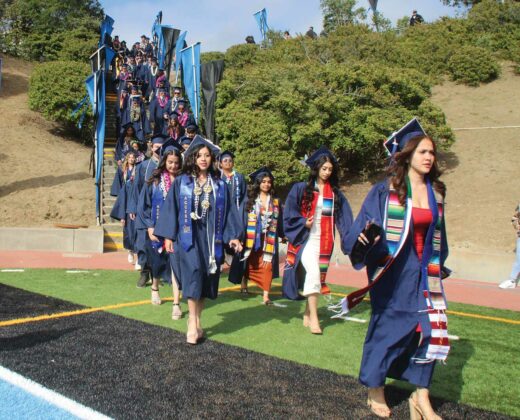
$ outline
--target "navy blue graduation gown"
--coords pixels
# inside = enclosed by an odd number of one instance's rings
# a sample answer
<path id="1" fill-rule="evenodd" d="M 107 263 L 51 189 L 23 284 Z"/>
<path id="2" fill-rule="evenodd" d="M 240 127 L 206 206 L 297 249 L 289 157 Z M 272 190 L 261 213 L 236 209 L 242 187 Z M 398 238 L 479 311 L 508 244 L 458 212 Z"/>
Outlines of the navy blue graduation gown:
<path id="1" fill-rule="evenodd" d="M 279 277 L 279 245 L 278 238 L 285 238 L 283 224 L 283 210 L 281 201 L 279 201 L 279 214 L 277 224 L 277 236 L 275 242 L 275 249 L 272 260 L 272 279 Z M 234 284 L 240 284 L 247 268 L 247 259 L 242 261 L 244 250 L 240 253 L 234 255 L 230 269 L 228 280 Z M 245 238 L 247 235 L 247 215 L 246 208 L 248 199 L 247 201 L 247 197 L 244 201 L 242 209 L 239 213 L 241 215 L 246 215 L 242 219 L 242 224 Z"/>
<path id="2" fill-rule="evenodd" d="M 164 203 L 163 194 L 158 184 L 150 183 L 147 182 L 143 187 L 138 205 L 136 226 L 139 231 L 144 230 L 143 234 L 145 238 L 145 249 L 148 265 L 150 266 L 152 274 L 154 278 L 161 278 L 170 284 L 172 280 L 171 271 L 173 269 L 179 288 L 178 273 L 178 261 L 177 254 L 169 254 L 163 248 L 160 253 L 158 244 L 151 241 L 148 234 L 148 228 L 154 228 L 156 224 L 158 216 L 160 215 Z M 153 203 L 160 203 L 158 209 L 153 210 Z"/>
<path id="3" fill-rule="evenodd" d="M 301 215 L 301 206 L 307 182 L 301 182 L 293 185 L 288 195 L 285 203 L 283 223 L 285 235 L 291 244 L 300 248 L 297 254 L 294 266 L 290 267 L 286 264 L 284 270 L 282 286 L 283 297 L 294 300 L 300 299 L 299 290 L 303 288 L 305 278 L 303 266 L 300 266 L 301 256 L 305 245 L 309 237 L 310 231 L 305 225 L 307 219 Z M 334 212 L 334 219 L 335 225 L 340 235 L 342 252 L 346 253 L 344 246 L 345 241 L 352 225 L 353 217 L 350 206 L 346 198 L 340 190 L 336 195 L 335 200 L 338 201 L 338 210 Z"/>
<path id="4" fill-rule="evenodd" d="M 121 127 L 131 124 L 134 129 L 136 137 L 142 142 L 145 140 L 145 136 L 151 133 L 149 121 L 144 104 L 140 100 L 140 117 L 138 121 L 131 121 L 131 105 L 132 99 L 130 99 L 122 115 L 121 122 Z"/>
<path id="5" fill-rule="evenodd" d="M 153 172 L 157 167 L 159 162 L 151 158 L 144 161 L 138 165 L 136 170 L 135 179 L 131 193 L 131 196 L 128 205 L 128 212 L 131 213 L 137 214 L 139 202 L 142 198 L 141 193 L 146 181 L 152 176 Z M 141 229 L 137 230 L 135 247 L 138 254 L 138 262 L 143 268 L 147 262 L 146 253 L 146 232 Z"/>
<path id="6" fill-rule="evenodd" d="M 419 344 L 419 334 L 415 332 L 419 323 L 423 336 L 428 338 L 431 334 L 431 328 L 427 314 L 423 311 L 427 309 L 420 282 L 421 265 L 413 244 L 413 223 L 407 238 L 401 251 L 393 263 L 370 292 L 372 312 L 364 345 L 359 381 L 369 387 L 378 387 L 384 385 L 386 377 L 404 380 L 421 387 L 429 387 L 435 363 L 417 363 L 416 359 L 424 359 L 428 342 L 427 338 Z M 359 235 L 369 220 L 383 226 L 386 202 L 389 192 L 388 182 L 384 181 L 375 185 L 368 194 L 345 242 L 345 250 L 349 255 Z M 366 266 L 369 279 L 377 268 L 378 262 L 389 253 L 384 232 L 381 240 L 369 250 L 364 261 L 355 265 L 356 270 Z M 441 268 L 446 258 L 448 251 L 444 225 L 442 231 L 441 256 Z M 430 203 L 431 208 L 437 203 Z"/>
<path id="7" fill-rule="evenodd" d="M 168 109 L 168 101 L 162 107 L 159 102 L 158 97 L 154 97 L 149 107 L 149 115 L 150 121 L 154 123 L 153 135 L 158 135 L 160 134 L 167 135 L 168 124 L 164 117 L 165 114 L 169 114 Z"/>
<path id="8" fill-rule="evenodd" d="M 118 190 L 116 202 L 115 202 L 110 214 L 110 217 L 117 220 L 125 220 L 125 224 L 123 228 L 123 245 L 125 249 L 135 252 L 136 250 L 136 237 L 137 237 L 135 220 L 130 219 L 129 203 L 135 181 L 135 176 L 129 171 L 125 182 L 122 171 L 119 167 L 112 185 L 111 196 L 117 190 Z M 137 172 L 138 165 L 135 169 L 135 172 Z"/>
<path id="9" fill-rule="evenodd" d="M 178 255 L 179 261 L 179 275 L 182 285 L 183 297 L 198 300 L 202 298 L 216 299 L 218 292 L 221 262 L 217 261 L 217 269 L 215 273 L 209 273 L 209 246 L 207 236 L 208 228 L 210 233 L 215 232 L 215 200 L 213 194 L 209 194 L 210 206 L 206 217 L 201 220 L 192 220 L 192 246 L 186 251 L 182 246 L 180 240 L 180 231 L 182 227 L 182 215 L 180 209 L 180 189 L 183 178 L 188 181 L 189 188 L 193 188 L 193 177 L 186 175 L 182 175 L 176 178 L 167 196 L 158 221 L 155 227 L 155 234 L 159 236 L 173 240 L 174 250 Z M 240 228 L 241 224 L 237 209 L 231 203 L 229 191 L 221 180 L 218 188 L 225 188 L 225 199 L 223 223 L 223 242 L 228 244 L 231 239 L 241 239 L 244 235 Z M 201 214 L 202 210 L 199 202 L 198 214 Z M 192 196 L 192 208 L 194 208 L 194 200 Z M 210 234 L 209 241 L 213 241 Z M 218 186 L 216 181 L 213 186 Z"/>

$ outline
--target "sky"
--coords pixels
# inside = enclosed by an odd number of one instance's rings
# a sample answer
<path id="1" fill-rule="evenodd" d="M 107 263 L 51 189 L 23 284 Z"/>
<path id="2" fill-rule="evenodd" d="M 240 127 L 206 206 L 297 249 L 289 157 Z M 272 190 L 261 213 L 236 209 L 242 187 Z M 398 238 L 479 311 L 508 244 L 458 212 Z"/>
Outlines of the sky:
<path id="1" fill-rule="evenodd" d="M 187 38 L 188 45 L 201 41 L 201 52 L 224 51 L 232 45 L 243 43 L 246 36 L 253 35 L 258 42 L 261 38 L 253 13 L 265 7 L 267 11 L 267 22 L 270 28 L 283 31 L 289 30 L 291 34 L 305 33 L 311 25 L 318 34 L 322 28 L 322 17 L 319 0 L 100 0 L 105 12 L 115 20 L 113 35 L 119 35 L 121 40 L 126 40 L 129 46 L 134 42 L 138 41 L 141 34 L 150 35 L 153 23 L 158 12 L 163 11 L 163 24 L 188 31 Z M 378 0 L 378 10 L 395 25 L 397 19 L 410 14 L 416 8 L 426 21 L 433 21 L 442 16 L 455 16 L 462 12 L 458 9 L 442 5 L 442 0 Z M 357 5 L 369 9 L 369 0 L 357 1 Z"/>

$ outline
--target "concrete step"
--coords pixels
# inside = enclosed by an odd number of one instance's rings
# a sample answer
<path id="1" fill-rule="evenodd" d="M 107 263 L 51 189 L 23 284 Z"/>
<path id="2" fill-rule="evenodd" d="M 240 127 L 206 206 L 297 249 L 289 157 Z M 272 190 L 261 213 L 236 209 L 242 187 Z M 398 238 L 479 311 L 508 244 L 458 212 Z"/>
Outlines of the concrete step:
<path id="1" fill-rule="evenodd" d="M 103 228 L 105 232 L 110 233 L 122 233 L 122 227 L 119 221 L 115 223 L 108 223 L 103 225 Z"/>
<path id="2" fill-rule="evenodd" d="M 115 219 L 113 219 L 108 215 L 106 215 L 104 214 L 101 219 L 104 226 L 107 223 L 121 223 Z"/>
<path id="3" fill-rule="evenodd" d="M 122 250 L 124 249 L 123 244 L 111 243 L 104 243 L 104 250 L 105 252 L 110 251 L 115 251 Z"/>
<path id="4" fill-rule="evenodd" d="M 115 203 L 117 198 L 116 197 L 104 198 L 103 196 L 102 203 L 103 203 L 103 207 L 105 206 L 109 206 L 113 207 L 113 206 Z"/>

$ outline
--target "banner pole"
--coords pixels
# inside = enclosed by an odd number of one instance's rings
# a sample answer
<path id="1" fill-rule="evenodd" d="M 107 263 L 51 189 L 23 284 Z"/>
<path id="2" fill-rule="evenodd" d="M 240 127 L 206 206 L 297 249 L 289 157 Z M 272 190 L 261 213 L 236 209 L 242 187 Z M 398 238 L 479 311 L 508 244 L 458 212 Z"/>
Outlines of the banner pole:
<path id="1" fill-rule="evenodd" d="M 194 46 L 192 46 L 192 53 L 193 73 L 194 88 L 195 108 L 195 118 L 198 125 L 198 101 L 196 85 L 196 67 L 194 50 Z"/>

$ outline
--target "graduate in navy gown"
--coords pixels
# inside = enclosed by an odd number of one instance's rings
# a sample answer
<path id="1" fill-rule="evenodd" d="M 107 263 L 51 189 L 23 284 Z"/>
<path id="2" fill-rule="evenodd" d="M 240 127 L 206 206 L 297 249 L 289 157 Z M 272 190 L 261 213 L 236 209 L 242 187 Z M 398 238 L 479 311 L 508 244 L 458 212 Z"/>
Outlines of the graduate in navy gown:
<path id="1" fill-rule="evenodd" d="M 128 250 L 128 263 L 134 264 L 136 248 L 135 249 L 136 236 L 135 215 L 130 212 L 128 206 L 130 199 L 135 178 L 137 164 L 136 159 L 136 154 L 133 150 L 129 150 L 125 156 L 121 166 L 117 170 L 116 176 L 114 178 L 111 190 L 111 195 L 117 197 L 110 215 L 113 219 L 120 220 L 123 227 L 123 247 Z"/>
<path id="2" fill-rule="evenodd" d="M 151 63 L 148 67 L 146 75 L 145 84 L 146 90 L 144 90 L 145 97 L 149 99 L 154 97 L 151 96 L 154 90 L 155 86 L 156 79 L 157 75 L 158 77 L 159 69 L 156 56 L 151 58 Z"/>
<path id="3" fill-rule="evenodd" d="M 164 247 L 164 241 L 155 235 L 154 228 L 161 213 L 165 198 L 182 166 L 182 158 L 179 149 L 171 145 L 163 148 L 160 162 L 150 179 L 147 180 L 141 192 L 138 208 L 137 226 L 138 230 L 145 230 L 146 239 L 145 246 L 148 263 L 152 271 L 151 304 L 160 305 L 161 301 L 159 293 L 159 279 L 161 278 L 165 281 L 172 284 L 173 294 L 173 302 L 172 319 L 177 320 L 181 318 L 182 314 L 179 303 L 180 295 L 178 280 L 178 262 L 176 253 L 168 253 Z"/>
<path id="4" fill-rule="evenodd" d="M 145 139 L 145 136 L 149 135 L 151 131 L 145 107 L 140 95 L 133 95 L 130 99 L 130 103 L 128 104 L 126 109 L 123 115 L 121 123 L 124 126 L 130 123 L 134 128 L 137 137 L 142 143 Z"/>
<path id="5" fill-rule="evenodd" d="M 308 300 L 302 322 L 314 334 L 322 334 L 318 317 L 318 299 L 320 294 L 331 294 L 325 281 L 334 245 L 335 227 L 339 230 L 342 245 L 350 229 L 353 218 L 349 203 L 338 187 L 338 164 L 336 158 L 326 147 L 322 146 L 305 162 L 310 169 L 308 181 L 297 183 L 292 187 L 286 199 L 283 219 L 285 235 L 289 242 L 282 286 L 284 296 L 290 299 L 302 299 L 298 289 L 302 289 L 302 295 Z"/>
<path id="6" fill-rule="evenodd" d="M 152 156 L 148 159 L 139 164 L 131 194 L 131 198 L 128 206 L 129 212 L 136 216 L 142 191 L 146 182 L 150 178 L 160 162 L 160 151 L 165 139 L 161 136 L 157 136 L 152 139 L 152 144 L 151 148 Z M 136 263 L 136 270 L 141 270 L 141 274 L 136 287 L 145 287 L 150 275 L 150 267 L 147 263 L 146 246 L 146 233 L 143 229 L 137 231 L 136 243 L 135 247 L 138 254 L 138 259 Z"/>
<path id="7" fill-rule="evenodd" d="M 219 161 L 221 172 L 221 178 L 226 184 L 230 190 L 231 197 L 241 215 L 244 214 L 244 203 L 247 196 L 247 185 L 244 176 L 240 173 L 234 170 L 234 154 L 227 150 L 221 153 L 219 157 Z M 232 250 L 225 246 L 226 256 L 226 261 L 230 266 L 234 255 L 233 254 Z M 242 288 L 242 293 L 247 294 L 247 283 Z M 245 229 L 246 221 L 244 218 L 244 224 L 243 228 Z"/>
<path id="8" fill-rule="evenodd" d="M 415 118 L 388 139 L 385 145 L 392 156 L 387 179 L 375 185 L 368 194 L 347 239 L 345 247 L 356 270 L 366 266 L 370 286 L 352 293 L 342 301 L 343 313 L 347 312 L 359 302 L 369 290 L 372 312 L 364 346 L 360 372 L 360 382 L 368 387 L 368 406 L 379 417 L 389 417 L 391 412 L 385 401 L 384 386 L 386 377 L 408 381 L 417 387 L 409 401 L 412 418 L 438 419 L 431 406 L 428 392 L 436 360 L 445 360 L 449 350 L 448 337 L 446 327 L 446 306 L 441 277 L 450 270 L 444 269 L 444 262 L 448 254 L 444 218 L 444 206 L 445 186 L 439 179 L 440 172 L 437 165 L 435 143 L 426 135 Z M 381 227 L 377 237 L 370 238 L 368 232 L 372 231 L 373 224 Z"/>
<path id="9" fill-rule="evenodd" d="M 182 96 L 182 91 L 180 87 L 178 86 L 174 86 L 173 89 L 173 95 L 170 99 L 168 105 L 169 114 L 173 114 L 177 111 L 177 107 L 179 100 L 185 100 Z"/>
<path id="10" fill-rule="evenodd" d="M 153 135 L 158 134 L 167 135 L 168 127 L 169 116 L 169 112 L 168 106 L 169 98 L 167 94 L 166 89 L 160 88 L 157 95 L 151 102 L 149 106 L 149 116 L 150 120 L 153 124 Z"/>
<path id="11" fill-rule="evenodd" d="M 283 214 L 281 202 L 275 194 L 274 183 L 274 176 L 267 167 L 263 167 L 249 175 L 251 182 L 242 212 L 245 216 L 244 230 L 246 234 L 246 240 L 243 252 L 234 255 L 229 274 L 229 281 L 235 284 L 241 284 L 241 294 L 247 294 L 247 281 L 250 280 L 257 284 L 263 291 L 263 305 L 272 305 L 269 295 L 273 278 L 279 277 L 279 253 L 278 238 L 285 242 L 283 230 Z"/>
<path id="12" fill-rule="evenodd" d="M 116 138 L 121 134 L 122 128 L 121 124 L 123 113 L 124 113 L 129 101 L 129 94 L 128 90 L 126 86 L 124 86 L 121 91 L 118 95 L 118 99 L 116 105 Z"/>
<path id="13" fill-rule="evenodd" d="M 135 135 L 135 129 L 131 124 L 127 124 L 127 125 L 123 127 L 123 131 L 118 140 L 116 144 L 115 153 L 115 159 L 118 165 L 121 166 L 123 160 L 127 152 L 132 149 L 131 145 L 132 141 L 137 140 L 137 138 Z"/>
<path id="14" fill-rule="evenodd" d="M 221 179 L 216 163 L 219 150 L 214 144 L 197 135 L 185 153 L 182 174 L 176 178 L 163 207 L 154 231 L 156 236 L 165 238 L 165 246 L 168 252 L 177 252 L 179 260 L 179 274 L 182 284 L 183 295 L 188 301 L 189 314 L 187 336 L 187 343 L 196 344 L 203 336 L 201 317 L 205 299 L 216 299 L 218 291 L 220 268 L 224 258 L 224 243 L 228 244 L 236 250 L 241 251 L 242 247 L 240 240 L 244 234 L 241 230 L 241 223 L 236 207 L 232 202 L 228 188 Z"/>

